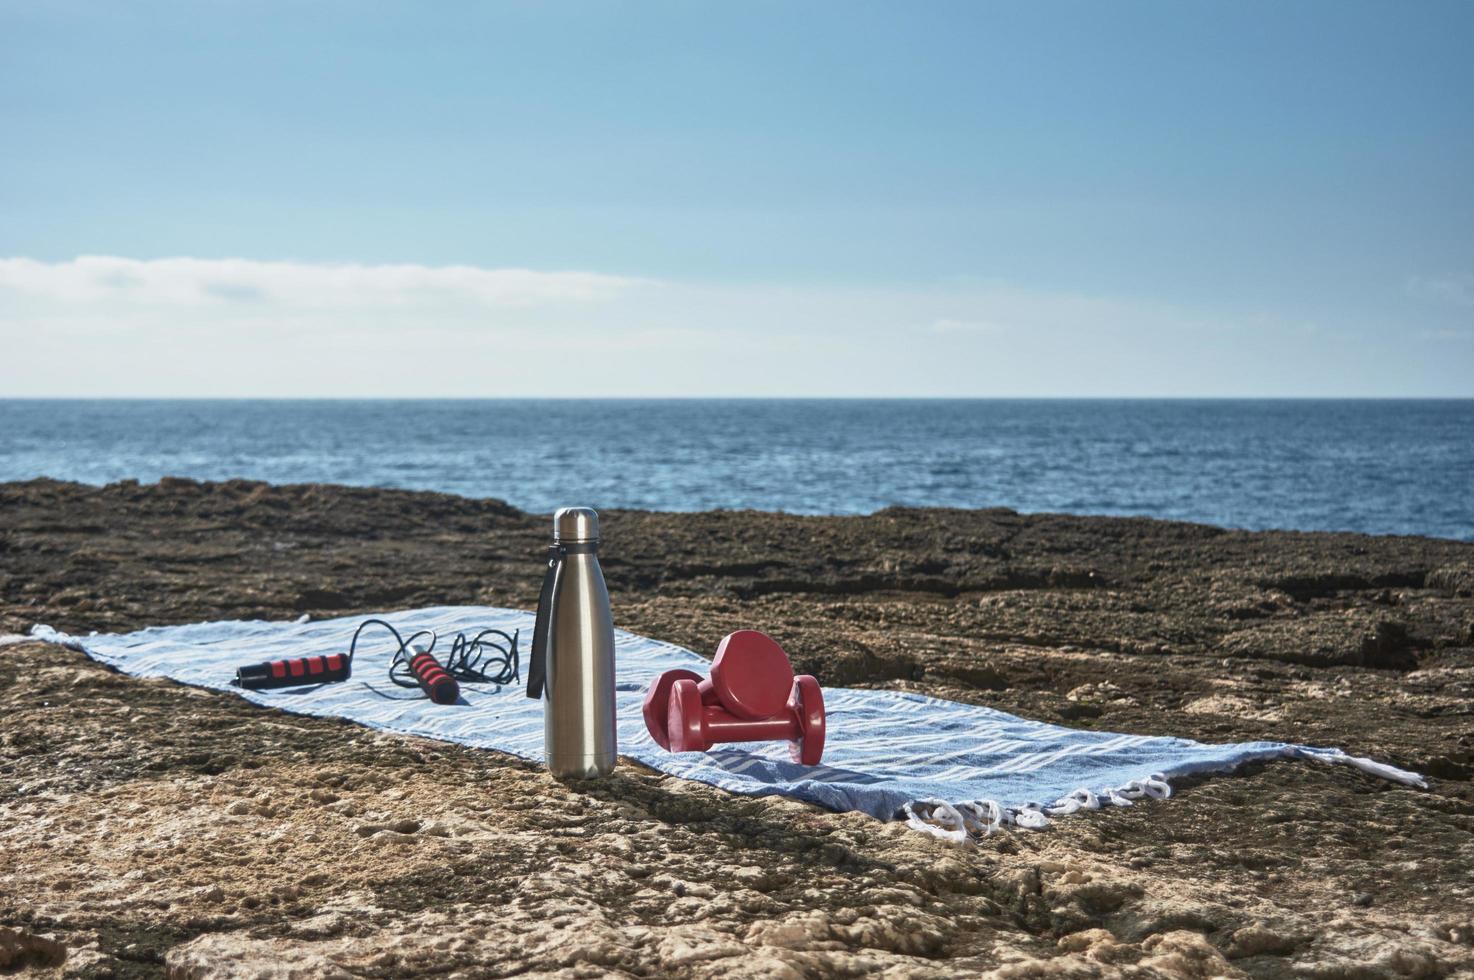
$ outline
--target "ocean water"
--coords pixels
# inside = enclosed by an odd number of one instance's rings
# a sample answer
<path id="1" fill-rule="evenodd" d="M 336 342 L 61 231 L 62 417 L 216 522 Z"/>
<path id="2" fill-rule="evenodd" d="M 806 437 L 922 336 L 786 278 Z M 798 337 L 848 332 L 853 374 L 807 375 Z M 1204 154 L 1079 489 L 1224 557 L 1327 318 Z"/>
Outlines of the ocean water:
<path id="1" fill-rule="evenodd" d="M 751 508 L 813 514 L 867 513 L 896 504 L 1163 517 L 1254 529 L 1348 530 L 1474 539 L 1474 401 L 876 400 L 97 401 L 0 400 L 0 481 L 46 476 L 98 484 L 129 478 L 152 482 L 165 475 L 430 489 L 504 500 L 539 513 L 567 504 L 686 511 L 714 508 Z"/>

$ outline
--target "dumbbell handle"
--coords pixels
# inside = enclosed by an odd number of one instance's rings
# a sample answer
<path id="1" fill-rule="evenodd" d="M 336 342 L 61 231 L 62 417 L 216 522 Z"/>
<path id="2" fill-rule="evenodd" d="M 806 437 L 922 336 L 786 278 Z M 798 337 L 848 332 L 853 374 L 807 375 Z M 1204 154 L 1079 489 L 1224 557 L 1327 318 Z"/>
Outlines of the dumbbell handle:
<path id="1" fill-rule="evenodd" d="M 671 688 L 666 729 L 673 751 L 705 751 L 715 743 L 778 740 L 796 741 L 802 737 L 800 721 L 796 711 L 786 710 L 768 719 L 740 719 L 721 707 L 702 703 L 700 686 L 692 680 L 677 680 Z"/>
<path id="2" fill-rule="evenodd" d="M 750 720 L 737 718 L 722 708 L 703 705 L 701 720 L 701 730 L 706 740 L 714 743 L 723 742 L 785 740 L 799 739 L 801 733 L 797 715 L 792 712 L 766 719 Z"/>

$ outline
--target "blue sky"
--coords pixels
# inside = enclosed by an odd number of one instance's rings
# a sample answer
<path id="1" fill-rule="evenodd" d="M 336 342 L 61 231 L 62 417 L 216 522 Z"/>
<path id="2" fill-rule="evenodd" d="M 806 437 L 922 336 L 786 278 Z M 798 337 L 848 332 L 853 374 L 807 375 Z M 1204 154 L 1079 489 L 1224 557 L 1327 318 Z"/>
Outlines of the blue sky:
<path id="1" fill-rule="evenodd" d="M 0 394 L 382 394 L 410 363 L 447 368 L 428 394 L 871 395 L 1474 395 L 1474 3 L 593 3 L 0 3 L 0 347 Z"/>

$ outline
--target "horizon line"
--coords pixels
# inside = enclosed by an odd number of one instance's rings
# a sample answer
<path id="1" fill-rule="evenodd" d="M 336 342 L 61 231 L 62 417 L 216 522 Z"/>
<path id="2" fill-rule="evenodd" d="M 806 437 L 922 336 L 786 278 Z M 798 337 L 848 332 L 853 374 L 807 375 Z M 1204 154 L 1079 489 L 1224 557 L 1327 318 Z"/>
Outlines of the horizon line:
<path id="1" fill-rule="evenodd" d="M 768 402 L 802 401 L 897 402 L 906 401 L 969 402 L 1058 402 L 1143 401 L 1214 402 L 1280 401 L 1323 402 L 1342 401 L 1423 402 L 1474 401 L 1474 395 L 1349 395 L 587 395 L 583 396 L 513 395 L 384 396 L 380 395 L 42 395 L 0 396 L 0 403 L 13 402 L 383 402 L 410 403 L 461 402 L 600 402 L 617 401 L 640 402 L 708 402 L 735 401 Z"/>

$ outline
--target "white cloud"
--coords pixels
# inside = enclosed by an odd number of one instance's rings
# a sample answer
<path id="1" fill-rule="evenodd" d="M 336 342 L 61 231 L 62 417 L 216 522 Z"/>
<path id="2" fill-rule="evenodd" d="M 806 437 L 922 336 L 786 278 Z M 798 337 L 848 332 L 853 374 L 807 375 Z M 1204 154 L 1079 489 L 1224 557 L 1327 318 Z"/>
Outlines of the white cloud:
<path id="1" fill-rule="evenodd" d="M 552 304 L 585 304 L 607 302 L 643 280 L 588 272 L 544 272 L 521 269 L 486 269 L 467 266 L 430 267 L 416 264 L 318 264 L 230 259 L 173 258 L 145 260 L 108 256 L 82 256 L 68 262 L 46 263 L 24 258 L 0 259 L 0 290 L 74 306 L 102 304 L 113 306 L 203 305 L 266 303 L 310 309 L 453 302 L 478 307 L 521 307 Z"/>
<path id="2" fill-rule="evenodd" d="M 958 281 L 914 286 L 741 286 L 568 271 L 180 258 L 148 260 L 90 255 L 63 262 L 0 258 L 0 395 L 249 396 L 481 396 L 1170 395 L 1423 393 L 1434 376 L 1466 387 L 1469 373 L 1448 357 L 1418 361 L 1405 345 L 1331 344 L 1296 327 L 1302 322 L 1251 311 L 1240 316 L 1110 296 L 1030 289 L 999 281 Z"/>
<path id="3" fill-rule="evenodd" d="M 996 323 L 957 319 L 948 317 L 942 317 L 932 321 L 928 329 L 934 333 L 944 334 L 955 333 L 1000 333 L 1006 329 L 1003 325 Z"/>
<path id="4" fill-rule="evenodd" d="M 1449 305 L 1462 308 L 1474 308 L 1474 277 L 1466 276 L 1426 277 L 1416 276 L 1408 279 L 1406 286 L 1408 293 L 1419 300 Z"/>
<path id="5" fill-rule="evenodd" d="M 1419 335 L 1421 339 L 1434 342 L 1444 342 L 1448 341 L 1461 342 L 1474 340 L 1474 331 L 1453 329 L 1422 330 Z"/>

